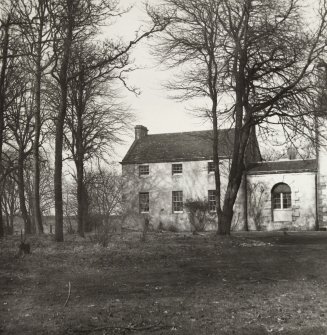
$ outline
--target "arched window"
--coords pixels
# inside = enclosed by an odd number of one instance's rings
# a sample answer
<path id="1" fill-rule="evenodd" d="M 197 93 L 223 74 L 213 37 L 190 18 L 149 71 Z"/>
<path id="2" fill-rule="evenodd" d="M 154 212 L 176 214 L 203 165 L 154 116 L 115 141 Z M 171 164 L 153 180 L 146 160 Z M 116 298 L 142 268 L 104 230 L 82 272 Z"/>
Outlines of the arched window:
<path id="1" fill-rule="evenodd" d="M 279 183 L 274 186 L 272 190 L 272 201 L 273 209 L 286 209 L 291 208 L 291 189 L 287 184 L 283 183 Z"/>

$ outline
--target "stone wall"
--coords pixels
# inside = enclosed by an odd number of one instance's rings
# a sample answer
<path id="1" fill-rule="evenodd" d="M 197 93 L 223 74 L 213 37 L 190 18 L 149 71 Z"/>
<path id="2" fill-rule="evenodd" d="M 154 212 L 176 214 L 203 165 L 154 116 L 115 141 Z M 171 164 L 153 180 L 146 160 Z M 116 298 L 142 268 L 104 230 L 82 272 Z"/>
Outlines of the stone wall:
<path id="1" fill-rule="evenodd" d="M 248 194 L 248 224 L 250 230 L 315 230 L 316 208 L 315 182 L 316 174 L 313 172 L 306 172 L 304 173 L 284 173 L 249 175 L 247 176 Z M 271 191 L 274 185 L 282 182 L 289 185 L 291 189 L 292 208 L 281 213 L 276 213 L 274 221 L 273 216 Z"/>

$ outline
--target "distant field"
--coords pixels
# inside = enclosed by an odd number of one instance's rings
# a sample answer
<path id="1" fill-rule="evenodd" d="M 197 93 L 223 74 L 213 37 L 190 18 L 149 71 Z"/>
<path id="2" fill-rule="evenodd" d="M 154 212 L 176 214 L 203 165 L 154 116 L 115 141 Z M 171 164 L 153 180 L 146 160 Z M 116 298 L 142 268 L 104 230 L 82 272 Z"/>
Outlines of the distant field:
<path id="1" fill-rule="evenodd" d="M 217 238 L 210 234 L 194 236 L 189 233 L 160 233 L 150 233 L 142 243 L 140 233 L 128 233 L 112 236 L 106 249 L 87 239 L 83 239 L 70 235 L 64 243 L 55 243 L 50 236 L 31 239 L 32 254 L 21 258 L 15 258 L 19 237 L 14 237 L 0 242 L 0 334 L 195 334 L 239 334 L 307 334 L 318 335 L 327 333 L 327 232 L 295 233 L 239 233 L 230 238 Z M 66 306 L 69 281 L 71 285 L 71 293 Z"/>

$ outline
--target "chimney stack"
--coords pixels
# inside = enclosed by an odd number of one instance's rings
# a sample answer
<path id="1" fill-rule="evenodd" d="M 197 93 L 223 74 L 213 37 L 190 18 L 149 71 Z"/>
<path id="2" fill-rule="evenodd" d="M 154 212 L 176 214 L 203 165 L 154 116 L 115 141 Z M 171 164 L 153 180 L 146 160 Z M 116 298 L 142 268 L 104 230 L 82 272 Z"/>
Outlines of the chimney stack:
<path id="1" fill-rule="evenodd" d="M 296 159 L 297 153 L 297 151 L 295 147 L 293 145 L 291 148 L 290 146 L 287 150 L 287 155 L 289 160 L 293 160 Z"/>
<path id="2" fill-rule="evenodd" d="M 147 136 L 148 132 L 148 129 L 144 126 L 140 125 L 136 125 L 135 128 L 135 140 L 137 140 L 146 136 Z"/>

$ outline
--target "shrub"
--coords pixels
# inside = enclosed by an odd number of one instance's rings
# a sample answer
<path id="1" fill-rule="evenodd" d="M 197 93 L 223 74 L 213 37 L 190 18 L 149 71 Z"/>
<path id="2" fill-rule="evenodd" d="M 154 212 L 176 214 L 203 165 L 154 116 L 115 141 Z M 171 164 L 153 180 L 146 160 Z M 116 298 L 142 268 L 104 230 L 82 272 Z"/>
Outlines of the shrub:
<path id="1" fill-rule="evenodd" d="M 142 232 L 141 241 L 144 242 L 145 242 L 147 233 L 150 229 L 151 228 L 150 225 L 150 218 L 147 214 L 146 216 L 145 214 L 143 223 Z"/>
<path id="2" fill-rule="evenodd" d="M 157 228 L 158 231 L 163 231 L 164 229 L 164 227 L 162 221 L 159 221 L 159 224 Z"/>
<path id="3" fill-rule="evenodd" d="M 75 234 L 75 229 L 73 228 L 72 219 L 69 217 L 67 217 L 66 220 L 66 227 L 67 227 L 66 229 L 68 234 L 73 235 L 71 234 Z"/>
<path id="4" fill-rule="evenodd" d="M 174 225 L 172 224 L 168 226 L 167 229 L 167 230 L 171 232 L 176 233 L 179 231 L 177 227 Z"/>
<path id="5" fill-rule="evenodd" d="M 92 235 L 90 235 L 90 237 L 91 241 L 103 247 L 107 247 L 111 238 L 112 234 L 112 230 L 111 229 L 110 224 L 104 223 L 100 224 L 98 224 L 95 229 L 95 233 Z"/>
<path id="6" fill-rule="evenodd" d="M 193 233 L 201 232 L 205 231 L 206 223 L 206 217 L 209 212 L 209 205 L 208 201 L 199 199 L 187 199 L 184 205 L 188 213 L 189 219 L 192 229 Z"/>

